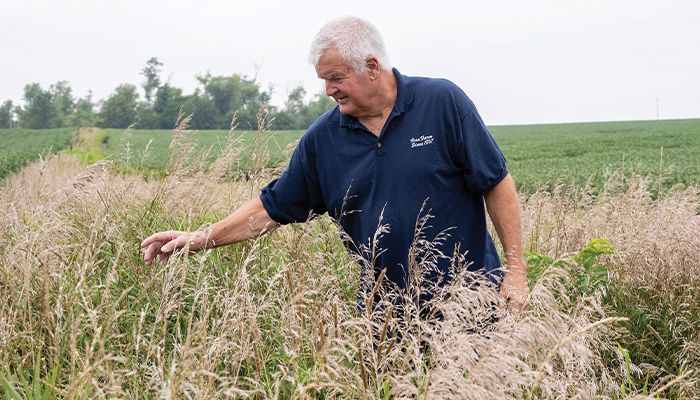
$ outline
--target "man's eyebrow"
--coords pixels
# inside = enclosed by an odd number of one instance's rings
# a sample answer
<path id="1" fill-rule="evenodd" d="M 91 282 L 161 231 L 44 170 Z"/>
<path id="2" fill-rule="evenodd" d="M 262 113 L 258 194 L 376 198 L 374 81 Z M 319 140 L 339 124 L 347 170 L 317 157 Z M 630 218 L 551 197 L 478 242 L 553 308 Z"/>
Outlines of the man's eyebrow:
<path id="1" fill-rule="evenodd" d="M 317 75 L 319 79 L 334 79 L 339 78 L 344 76 L 342 73 L 338 72 L 332 72 L 328 74 L 325 77 L 319 74 Z"/>

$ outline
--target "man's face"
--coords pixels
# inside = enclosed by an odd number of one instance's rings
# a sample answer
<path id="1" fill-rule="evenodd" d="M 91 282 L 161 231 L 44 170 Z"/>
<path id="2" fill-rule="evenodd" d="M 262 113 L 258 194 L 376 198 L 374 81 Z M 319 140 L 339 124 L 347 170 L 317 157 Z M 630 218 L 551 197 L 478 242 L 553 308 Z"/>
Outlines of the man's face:
<path id="1" fill-rule="evenodd" d="M 326 95 L 333 98 L 338 104 L 341 113 L 353 116 L 359 118 L 372 112 L 372 107 L 371 99 L 373 95 L 372 88 L 367 68 L 362 74 L 359 74 L 349 66 L 348 66 L 335 48 L 329 48 L 320 58 L 315 68 L 319 78 L 325 80 L 325 87 Z"/>

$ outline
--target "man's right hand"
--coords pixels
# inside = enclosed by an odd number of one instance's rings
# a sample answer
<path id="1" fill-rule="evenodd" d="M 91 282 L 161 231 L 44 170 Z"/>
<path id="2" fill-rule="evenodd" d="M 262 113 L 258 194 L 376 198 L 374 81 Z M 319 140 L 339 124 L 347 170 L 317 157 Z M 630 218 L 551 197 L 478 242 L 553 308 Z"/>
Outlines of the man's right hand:
<path id="1" fill-rule="evenodd" d="M 272 229 L 278 225 L 269 215 L 265 209 L 261 200 L 257 198 L 248 202 L 225 218 L 213 224 L 207 229 L 192 232 L 178 231 L 167 231 L 154 234 L 143 241 L 140 246 L 144 254 L 144 260 L 146 264 L 151 264 L 156 255 L 162 263 L 166 263 L 175 250 L 185 249 L 191 253 L 207 248 L 231 244 L 256 237 Z"/>
<path id="2" fill-rule="evenodd" d="M 186 231 L 166 231 L 154 234 L 145 239 L 140 245 L 141 249 L 144 253 L 144 262 L 150 265 L 155 257 L 157 256 L 162 263 L 167 263 L 169 257 L 177 250 L 185 248 L 190 252 L 195 252 L 205 248 L 208 240 L 206 231 L 184 232 Z"/>

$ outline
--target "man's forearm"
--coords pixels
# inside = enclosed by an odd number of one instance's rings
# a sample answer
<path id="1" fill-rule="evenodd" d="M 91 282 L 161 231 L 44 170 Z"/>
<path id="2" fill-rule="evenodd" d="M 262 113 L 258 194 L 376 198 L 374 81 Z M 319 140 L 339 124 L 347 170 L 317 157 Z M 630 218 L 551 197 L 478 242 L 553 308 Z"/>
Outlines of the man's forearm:
<path id="1" fill-rule="evenodd" d="M 176 250 L 186 248 L 192 253 L 204 249 L 231 244 L 258 236 L 272 229 L 277 226 L 265 209 L 260 199 L 254 199 L 245 204 L 227 217 L 213 224 L 210 228 L 193 232 L 175 231 L 166 231 L 155 233 L 144 240 L 140 246 L 144 252 L 144 260 L 146 264 L 151 264 L 154 258 L 158 257 L 164 264 Z"/>
<path id="2" fill-rule="evenodd" d="M 526 265 L 523 253 L 520 206 L 512 177 L 508 174 L 503 180 L 488 192 L 485 194 L 485 201 L 488 213 L 492 221 L 506 256 L 506 264 L 511 271 L 521 270 L 524 274 Z"/>
<path id="3" fill-rule="evenodd" d="M 499 292 L 502 298 L 513 307 L 524 312 L 528 306 L 528 292 L 527 265 L 523 254 L 520 207 L 512 177 L 508 175 L 485 195 L 485 199 L 487 210 L 496 230 L 506 255 L 506 268 Z"/>
<path id="4" fill-rule="evenodd" d="M 278 225 L 269 215 L 263 206 L 262 202 L 258 197 L 248 202 L 225 218 L 215 223 L 209 228 L 203 231 L 207 237 L 207 242 L 206 247 L 216 247 L 236 243 L 245 240 L 257 237 L 266 232 L 272 229 Z"/>

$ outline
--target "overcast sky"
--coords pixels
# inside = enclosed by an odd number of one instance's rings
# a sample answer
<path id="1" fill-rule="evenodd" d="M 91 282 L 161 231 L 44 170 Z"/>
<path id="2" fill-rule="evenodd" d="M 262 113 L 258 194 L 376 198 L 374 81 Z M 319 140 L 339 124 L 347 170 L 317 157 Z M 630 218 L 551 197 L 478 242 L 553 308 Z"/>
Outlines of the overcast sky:
<path id="1" fill-rule="evenodd" d="M 196 1 L 158 0 L 0 0 L 0 100 L 21 101 L 24 85 L 37 81 L 45 87 L 60 80 L 67 80 L 78 97 L 93 91 L 95 100 L 107 97 L 119 83 L 141 84 L 140 72 L 149 58 L 155 56 L 164 64 L 162 76 L 189 94 L 197 85 L 197 73 L 256 75 L 263 88 L 273 85 L 277 105 L 289 90 L 300 83 L 312 94 L 323 89 L 312 66 L 307 63 L 308 47 L 315 33 L 327 20 L 344 15 L 360 16 L 372 22 L 384 36 L 392 64 L 405 74 L 448 78 L 459 85 L 475 102 L 487 124 L 507 124 L 656 119 L 658 97 L 660 118 L 700 118 L 700 1 L 695 0 L 479 1 L 366 1 L 200 0 Z"/>

